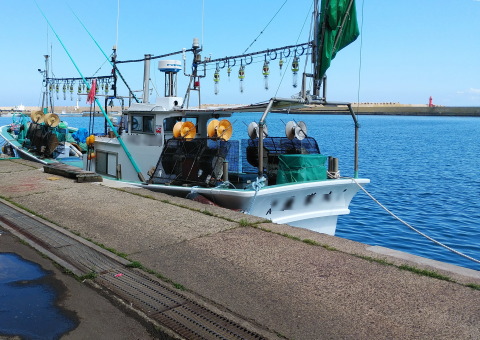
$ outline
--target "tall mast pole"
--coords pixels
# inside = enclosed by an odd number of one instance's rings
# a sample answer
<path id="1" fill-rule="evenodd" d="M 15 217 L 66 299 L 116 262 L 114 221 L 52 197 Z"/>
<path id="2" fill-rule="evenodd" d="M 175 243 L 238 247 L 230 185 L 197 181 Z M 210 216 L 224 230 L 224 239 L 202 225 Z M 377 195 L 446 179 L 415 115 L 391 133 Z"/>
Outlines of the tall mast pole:
<path id="1" fill-rule="evenodd" d="M 319 2 L 318 0 L 314 2 L 313 23 L 313 31 L 312 54 L 312 62 L 314 66 L 313 69 L 313 96 L 319 96 L 320 82 L 317 78 L 317 72 L 319 60 L 319 52 L 318 48 L 319 48 L 318 44 L 319 32 Z"/>
<path id="2" fill-rule="evenodd" d="M 45 59 L 45 68 L 43 76 L 44 76 L 43 83 L 44 81 L 45 88 L 43 92 L 42 101 L 42 110 L 44 114 L 48 114 L 49 96 L 49 87 L 48 80 L 49 76 L 48 61 L 49 55 L 44 55 Z"/>

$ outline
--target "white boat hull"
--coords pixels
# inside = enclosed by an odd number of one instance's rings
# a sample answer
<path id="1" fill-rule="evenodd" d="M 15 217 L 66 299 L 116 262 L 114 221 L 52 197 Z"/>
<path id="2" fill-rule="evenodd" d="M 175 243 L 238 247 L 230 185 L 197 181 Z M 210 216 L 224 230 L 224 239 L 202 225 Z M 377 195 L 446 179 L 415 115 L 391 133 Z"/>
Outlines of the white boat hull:
<path id="1" fill-rule="evenodd" d="M 143 184 L 142 187 L 155 191 L 161 192 L 185 198 L 189 193 L 195 192 L 204 196 L 213 202 L 223 207 L 240 211 L 269 220 L 275 223 L 284 224 L 305 228 L 334 236 L 338 216 L 350 213 L 349 205 L 356 192 L 360 189 L 359 185 L 369 184 L 369 179 L 337 179 L 284 185 L 275 185 L 262 188 L 257 192 L 252 189 L 196 188 L 151 184 Z"/>

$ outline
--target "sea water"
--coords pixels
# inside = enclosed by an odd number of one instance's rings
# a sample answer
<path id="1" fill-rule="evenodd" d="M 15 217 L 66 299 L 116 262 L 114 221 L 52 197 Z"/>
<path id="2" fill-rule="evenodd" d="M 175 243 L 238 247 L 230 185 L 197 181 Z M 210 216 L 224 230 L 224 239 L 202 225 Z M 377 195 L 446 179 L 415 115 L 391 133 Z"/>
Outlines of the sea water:
<path id="1" fill-rule="evenodd" d="M 480 117 L 363 116 L 358 117 L 360 125 L 359 148 L 359 177 L 368 178 L 372 181 L 365 187 L 378 201 L 403 220 L 423 233 L 446 245 L 474 258 L 480 259 L 480 145 L 478 134 L 480 127 Z M 351 202 L 349 215 L 339 216 L 336 236 L 372 245 L 377 245 L 473 269 L 480 270 L 479 264 L 449 251 L 418 234 L 394 218 L 360 190 Z M 308 135 L 316 138 L 323 154 L 339 158 L 340 175 L 345 176 L 354 176 L 354 124 L 350 115 L 290 115 L 270 114 L 267 119 L 269 136 L 284 136 L 286 122 L 291 120 L 306 122 Z M 259 113 L 234 114 L 231 120 L 234 130 L 232 138 L 247 138 L 247 127 L 250 122 L 259 120 Z M 72 126 L 89 128 L 89 117 L 62 117 Z M 96 131 L 103 131 L 104 119 L 96 117 L 94 123 Z M 10 122 L 11 118 L 0 118 L 0 126 Z"/>

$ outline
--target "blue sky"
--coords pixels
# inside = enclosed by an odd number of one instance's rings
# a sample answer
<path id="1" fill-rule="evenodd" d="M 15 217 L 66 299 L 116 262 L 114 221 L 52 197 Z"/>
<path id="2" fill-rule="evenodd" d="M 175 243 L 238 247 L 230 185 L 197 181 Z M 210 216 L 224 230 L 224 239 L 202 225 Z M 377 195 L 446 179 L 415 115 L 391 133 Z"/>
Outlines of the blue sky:
<path id="1" fill-rule="evenodd" d="M 404 104 L 426 104 L 431 95 L 435 104 L 449 106 L 480 106 L 480 0 L 357 0 L 357 11 L 361 28 L 361 38 L 337 54 L 328 73 L 328 96 L 329 100 L 371 102 L 398 102 Z M 118 60 L 140 59 L 147 53 L 158 55 L 190 47 L 194 36 L 203 41 L 203 55 L 215 58 L 241 54 L 258 37 L 248 52 L 307 42 L 310 22 L 311 0 L 228 1 L 204 0 L 204 19 L 202 19 L 202 0 L 170 1 L 123 0 L 81 1 L 36 0 L 85 76 L 100 75 L 109 74 L 110 68 L 103 55 L 75 17 L 74 13 L 79 17 L 108 56 L 118 37 Z M 52 54 L 53 70 L 56 77 L 78 77 L 77 72 L 35 4 L 34 0 L 7 1 L 0 0 L 0 16 L 2 24 L 0 35 L 2 50 L 0 57 L 0 106 L 29 105 L 40 105 L 42 78 L 37 69 L 44 69 L 44 54 Z M 234 67 L 229 80 L 225 68 L 220 73 L 219 94 L 215 96 L 213 86 L 213 71 L 209 70 L 201 85 L 203 103 L 248 103 L 266 100 L 275 95 L 288 97 L 299 91 L 292 86 L 292 73 L 287 62 L 281 74 L 276 60 L 270 62 L 269 90 L 265 91 L 262 73 L 263 57 L 245 68 L 244 93 L 239 92 L 238 67 Z M 120 64 L 120 69 L 133 89 L 142 89 L 143 64 Z M 156 71 L 156 61 L 152 66 L 151 79 L 155 88 L 153 92 L 163 93 L 163 75 Z M 183 97 L 185 90 L 185 77 L 179 75 L 178 94 Z M 61 93 L 56 105 L 74 105 L 68 93 L 66 102 Z M 267 24 L 281 7 L 280 11 L 265 30 Z M 305 57 L 299 62 L 303 69 Z"/>

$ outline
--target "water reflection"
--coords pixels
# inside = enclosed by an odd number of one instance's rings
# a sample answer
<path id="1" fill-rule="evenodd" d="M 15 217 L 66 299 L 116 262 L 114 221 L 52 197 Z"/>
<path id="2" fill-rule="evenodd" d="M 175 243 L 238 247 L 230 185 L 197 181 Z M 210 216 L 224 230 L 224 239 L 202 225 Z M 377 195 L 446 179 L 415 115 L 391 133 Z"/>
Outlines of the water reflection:
<path id="1" fill-rule="evenodd" d="M 74 316 L 56 306 L 55 302 L 58 298 L 58 292 L 54 287 L 52 273 L 45 271 L 37 264 L 23 259 L 18 255 L 10 253 L 0 253 L 0 334 L 4 335 L 19 336 L 24 339 L 56 339 L 78 326 L 78 321 Z"/>

